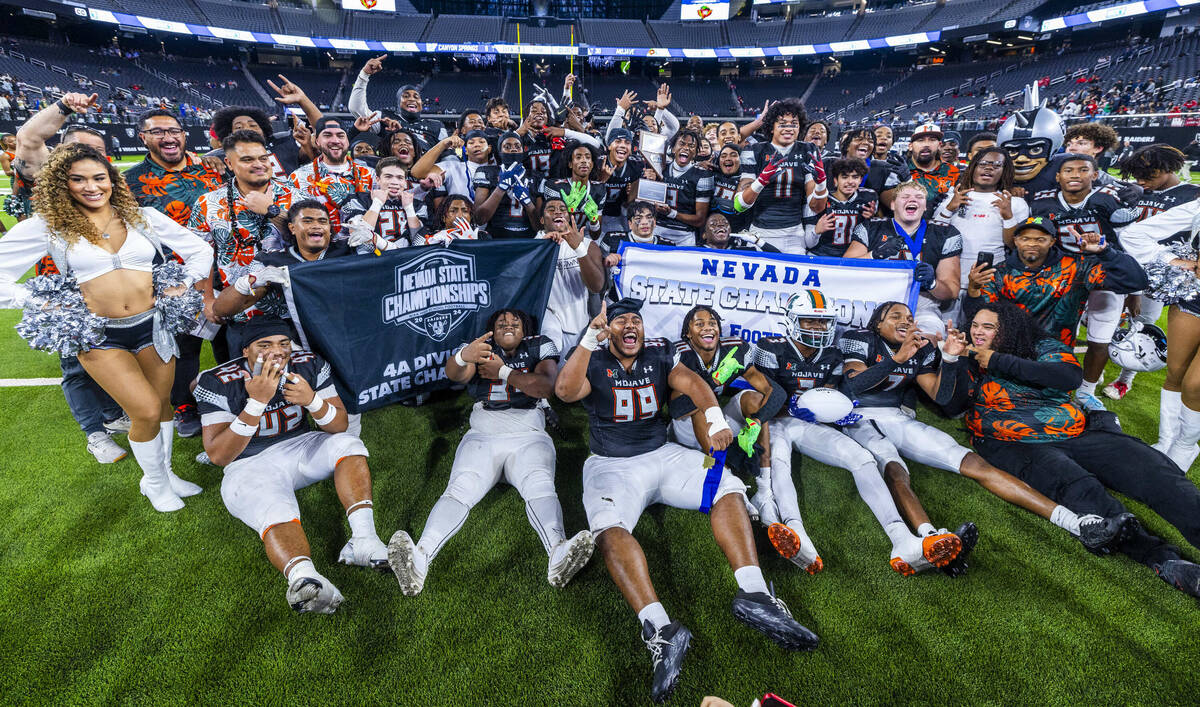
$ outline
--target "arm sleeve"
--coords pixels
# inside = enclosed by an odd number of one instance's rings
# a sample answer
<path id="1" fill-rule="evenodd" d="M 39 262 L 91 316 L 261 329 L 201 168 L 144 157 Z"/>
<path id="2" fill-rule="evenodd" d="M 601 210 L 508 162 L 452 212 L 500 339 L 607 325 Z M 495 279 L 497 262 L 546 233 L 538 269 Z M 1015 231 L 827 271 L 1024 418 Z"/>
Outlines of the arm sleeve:
<path id="1" fill-rule="evenodd" d="M 1082 368 L 1070 352 L 1054 352 L 1042 356 L 1037 360 L 1024 359 L 1010 354 L 994 353 L 989 362 L 989 368 L 993 373 L 1039 387 L 1063 390 L 1073 390 L 1079 386 L 1082 381 Z"/>
<path id="2" fill-rule="evenodd" d="M 680 124 L 677 118 L 668 110 L 662 109 L 658 109 L 655 114 L 655 119 L 660 123 L 659 133 L 669 140 L 680 128 Z"/>
<path id="3" fill-rule="evenodd" d="M 44 223 L 39 216 L 22 222 L 13 227 L 0 241 L 0 308 L 20 308 L 29 295 L 27 289 L 16 282 L 47 253 L 47 247 Z"/>
<path id="4" fill-rule="evenodd" d="M 844 381 L 844 387 L 856 397 L 862 393 L 872 389 L 885 381 L 898 364 L 891 356 L 885 356 L 882 361 L 870 366 L 854 377 L 845 376 Z"/>
<path id="5" fill-rule="evenodd" d="M 564 129 L 564 137 L 585 144 L 589 145 L 597 149 L 602 149 L 601 143 L 599 139 L 589 134 L 567 129 Z"/>
<path id="6" fill-rule="evenodd" d="M 953 362 L 942 361 L 940 381 L 935 399 L 935 403 L 942 408 L 946 414 L 954 416 L 964 411 L 969 406 L 970 392 L 969 363 L 964 357 Z"/>
<path id="7" fill-rule="evenodd" d="M 767 379 L 771 386 L 771 390 L 769 394 L 764 400 L 759 409 L 754 416 L 761 421 L 768 421 L 774 418 L 783 408 L 787 404 L 788 396 L 786 392 L 780 384 L 775 381 L 773 377 L 768 376 Z"/>
<path id="8" fill-rule="evenodd" d="M 619 106 L 617 106 L 614 110 L 613 114 L 606 127 L 605 138 L 606 142 L 610 140 L 612 131 L 623 126 L 625 113 L 624 109 Z"/>
<path id="9" fill-rule="evenodd" d="M 142 213 L 161 242 L 183 258 L 185 268 L 193 277 L 195 282 L 204 281 L 211 276 L 214 257 L 213 247 L 192 232 L 181 226 L 164 214 L 148 207 L 142 207 Z"/>
<path id="10" fill-rule="evenodd" d="M 367 86 L 370 79 L 368 75 L 360 71 L 353 85 L 347 105 L 350 111 L 357 117 L 364 117 L 370 115 L 372 112 L 368 105 L 366 93 Z M 370 128 L 371 132 L 378 133 L 380 127 L 378 123 Z"/>
<path id="11" fill-rule="evenodd" d="M 1159 242 L 1180 231 L 1190 232 L 1196 219 L 1200 216 L 1200 200 L 1193 200 L 1126 227 L 1121 233 L 1121 243 L 1125 250 L 1143 266 L 1155 262 L 1168 262 L 1175 257 L 1171 250 Z"/>

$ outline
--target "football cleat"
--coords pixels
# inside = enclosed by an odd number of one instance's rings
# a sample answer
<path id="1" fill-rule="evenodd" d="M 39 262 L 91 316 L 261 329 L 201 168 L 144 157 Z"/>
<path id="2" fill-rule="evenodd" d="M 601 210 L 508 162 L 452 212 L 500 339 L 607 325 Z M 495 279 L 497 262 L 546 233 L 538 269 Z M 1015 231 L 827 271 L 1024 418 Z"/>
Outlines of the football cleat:
<path id="1" fill-rule="evenodd" d="M 1088 551 L 1100 555 L 1107 554 L 1116 549 L 1138 529 L 1139 523 L 1134 514 L 1126 512 L 1110 518 L 1105 518 L 1095 514 L 1091 514 L 1080 517 L 1079 534 L 1078 539 Z"/>
<path id="2" fill-rule="evenodd" d="M 775 523 L 770 525 L 767 532 L 768 538 L 780 555 L 789 560 L 806 571 L 811 575 L 821 571 L 823 567 L 823 561 L 817 552 L 812 542 L 806 534 L 782 523 Z"/>
<path id="3" fill-rule="evenodd" d="M 362 538 L 350 538 L 340 551 L 338 561 L 343 564 L 367 567 L 384 573 L 389 570 L 388 548 L 377 536 Z"/>
<path id="4" fill-rule="evenodd" d="M 593 535 L 587 530 L 582 530 L 570 539 L 560 542 L 551 550 L 547 575 L 548 581 L 553 587 L 561 589 L 567 585 L 570 581 L 589 561 L 593 553 L 595 544 Z"/>
<path id="5" fill-rule="evenodd" d="M 399 583 L 402 593 L 408 596 L 416 596 L 422 591 L 428 567 L 422 568 L 417 567 L 419 550 L 406 531 L 396 531 L 387 545 L 387 554 L 388 562 Z"/>
<path id="6" fill-rule="evenodd" d="M 1105 386 L 1102 392 L 1107 397 L 1114 400 L 1120 400 L 1128 393 L 1129 387 L 1125 382 L 1118 380 Z"/>
<path id="7" fill-rule="evenodd" d="M 935 533 L 919 538 L 914 538 L 913 547 L 893 548 L 894 555 L 889 563 L 894 571 L 904 576 L 910 576 L 934 567 L 944 567 L 956 558 L 962 550 L 962 540 L 954 534 L 942 529 Z M 919 553 L 915 550 L 919 547 Z"/>
<path id="8" fill-rule="evenodd" d="M 646 621 L 643 625 L 643 640 L 651 654 L 653 669 L 651 697 L 656 704 L 666 700 L 677 685 L 684 658 L 688 650 L 692 634 L 687 628 L 677 621 L 656 630 L 650 622 Z"/>
<path id="9" fill-rule="evenodd" d="M 1084 412 L 1103 411 L 1107 410 L 1102 401 L 1093 394 L 1080 391 L 1077 390 L 1075 396 L 1076 403 L 1086 411 Z"/>
<path id="10" fill-rule="evenodd" d="M 953 578 L 964 575 L 969 567 L 967 559 L 977 543 L 979 535 L 978 529 L 974 523 L 969 521 L 960 525 L 953 534 L 961 540 L 961 549 L 953 560 L 940 568 L 942 572 Z"/>
<path id="11" fill-rule="evenodd" d="M 319 575 L 315 577 L 307 576 L 299 577 L 289 585 L 286 596 L 289 605 L 296 611 L 300 613 L 312 613 L 333 614 L 344 600 L 339 590 L 327 579 Z"/>
<path id="12" fill-rule="evenodd" d="M 191 403 L 185 403 L 176 408 L 173 419 L 176 432 L 181 438 L 189 438 L 197 436 L 201 431 L 202 423 L 196 405 Z"/>
<path id="13" fill-rule="evenodd" d="M 733 614 L 739 621 L 760 632 L 787 650 L 814 650 L 818 643 L 818 637 L 811 631 L 795 621 L 786 605 L 772 594 L 764 592 L 756 592 L 752 593 L 739 590 L 732 603 Z"/>
<path id="14" fill-rule="evenodd" d="M 1180 559 L 1178 560 L 1167 560 L 1154 567 L 1156 574 L 1164 581 L 1191 596 L 1200 598 L 1200 565 Z"/>
<path id="15" fill-rule="evenodd" d="M 774 500 L 772 491 L 769 486 L 760 486 L 749 502 L 756 508 L 756 513 L 752 515 L 763 524 L 768 526 L 781 522 L 779 516 L 778 509 Z"/>
<path id="16" fill-rule="evenodd" d="M 108 432 L 98 431 L 87 435 L 87 449 L 100 464 L 110 464 L 119 461 L 127 456 L 128 452 L 114 441 Z"/>

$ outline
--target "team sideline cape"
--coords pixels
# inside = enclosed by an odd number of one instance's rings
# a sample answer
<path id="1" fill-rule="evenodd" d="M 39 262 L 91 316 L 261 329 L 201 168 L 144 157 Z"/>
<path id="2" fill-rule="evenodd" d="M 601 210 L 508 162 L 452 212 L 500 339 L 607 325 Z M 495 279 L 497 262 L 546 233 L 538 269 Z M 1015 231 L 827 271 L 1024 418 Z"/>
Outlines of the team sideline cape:
<path id="1" fill-rule="evenodd" d="M 455 241 L 448 246 L 424 246 L 387 251 L 377 257 L 352 256 L 290 266 L 285 296 L 302 344 L 324 356 L 331 364 L 338 393 L 350 412 L 363 412 L 450 385 L 443 368 L 447 358 L 457 346 L 482 335 L 488 317 L 499 308 L 520 308 L 539 320 L 544 313 L 558 259 L 559 245 L 549 240 Z"/>
<path id="2" fill-rule="evenodd" d="M 621 270 L 615 280 L 621 295 L 645 300 L 641 313 L 647 335 L 679 339 L 683 317 L 696 303 L 712 306 L 722 317 L 725 335 L 756 341 L 763 336 L 783 334 L 783 312 L 789 296 L 800 289 L 818 288 L 835 304 L 841 326 L 864 326 L 879 302 L 902 301 L 914 309 L 919 286 L 913 279 L 914 262 L 861 259 L 843 259 L 755 252 L 635 244 L 627 241 L 621 243 Z"/>

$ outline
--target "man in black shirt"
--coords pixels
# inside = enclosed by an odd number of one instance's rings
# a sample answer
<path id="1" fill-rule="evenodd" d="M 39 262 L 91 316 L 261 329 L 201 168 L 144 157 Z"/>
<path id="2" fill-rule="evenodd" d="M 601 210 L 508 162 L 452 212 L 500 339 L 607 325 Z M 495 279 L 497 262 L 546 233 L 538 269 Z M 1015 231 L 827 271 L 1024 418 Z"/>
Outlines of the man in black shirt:
<path id="1" fill-rule="evenodd" d="M 654 592 L 643 551 L 631 533 L 646 505 L 655 501 L 681 508 L 710 510 L 714 535 L 734 570 L 739 590 L 732 604 L 735 617 L 791 650 L 815 648 L 818 637 L 794 621 L 786 607 L 770 593 L 759 568 L 741 482 L 720 466 L 707 467 L 704 453 L 667 442 L 667 425 L 660 412 L 673 390 L 690 396 L 709 424 L 702 445 L 721 452 L 732 442 L 733 436 L 708 384 L 679 361 L 674 349 L 662 340 L 645 342 L 639 300 L 623 299 L 594 318 L 554 383 L 556 395 L 566 402 L 583 401 L 589 414 L 591 454 L 583 468 L 584 503 L 590 525 L 612 577 L 637 615 L 654 664 L 652 698 L 662 702 L 675 686 L 692 633 L 678 621 L 672 622 Z"/>
<path id="2" fill-rule="evenodd" d="M 774 253 L 780 252 L 778 248 L 762 239 L 752 232 L 745 232 L 735 235 L 731 234 L 731 225 L 725 214 L 719 212 L 715 212 L 708 215 L 700 247 L 713 249 L 755 251 Z"/>
<path id="3" fill-rule="evenodd" d="M 630 197 L 630 185 L 642 177 L 645 166 L 645 161 L 641 154 L 633 151 L 633 135 L 628 129 L 617 128 L 609 132 L 607 149 L 601 167 L 601 179 L 606 190 L 601 211 L 601 229 L 602 237 L 611 233 L 624 231 L 626 219 L 624 208 Z"/>
<path id="4" fill-rule="evenodd" d="M 828 257 L 860 258 L 867 255 L 867 224 L 878 209 L 879 197 L 873 190 L 861 187 L 863 178 L 867 176 L 868 168 L 865 162 L 856 158 L 842 158 L 831 161 L 829 173 L 833 188 L 824 211 L 806 233 L 806 247 L 809 254 Z"/>
<path id="5" fill-rule="evenodd" d="M 547 577 L 550 584 L 561 589 L 590 559 L 593 549 L 593 536 L 586 529 L 568 540 L 564 530 L 561 507 L 553 485 L 557 458 L 552 440 L 545 431 L 545 415 L 537 403 L 550 395 L 557 370 L 558 348 L 549 338 L 535 334 L 530 316 L 520 310 L 500 309 L 491 315 L 484 334 L 458 349 L 445 365 L 448 379 L 464 385 L 475 402 L 470 417 L 470 427 L 457 448 L 448 486 L 431 511 L 417 543 L 403 529 L 394 534 L 389 543 L 389 561 L 405 595 L 414 596 L 421 592 L 431 562 L 449 539 L 463 526 L 469 512 L 502 478 L 518 490 L 525 500 L 527 515 L 549 558 Z"/>
<path id="6" fill-rule="evenodd" d="M 708 214 L 714 189 L 714 182 L 712 173 L 698 165 L 695 160 L 701 138 L 697 133 L 684 129 L 674 135 L 669 145 L 670 162 L 665 165 L 662 180 L 667 185 L 666 203 L 657 205 L 658 215 L 656 233 L 676 245 L 695 246 L 697 232 L 702 227 Z"/>

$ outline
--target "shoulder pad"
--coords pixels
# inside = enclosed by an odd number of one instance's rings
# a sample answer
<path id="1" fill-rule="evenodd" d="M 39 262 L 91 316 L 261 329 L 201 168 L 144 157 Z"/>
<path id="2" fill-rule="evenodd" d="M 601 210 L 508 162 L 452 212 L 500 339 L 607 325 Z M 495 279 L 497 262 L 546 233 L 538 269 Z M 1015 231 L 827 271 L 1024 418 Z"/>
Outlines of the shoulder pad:
<path id="1" fill-rule="evenodd" d="M 669 342 L 666 338 L 658 337 L 653 338 L 644 339 L 644 347 L 669 347 L 671 342 Z"/>

